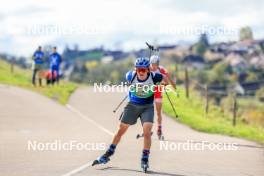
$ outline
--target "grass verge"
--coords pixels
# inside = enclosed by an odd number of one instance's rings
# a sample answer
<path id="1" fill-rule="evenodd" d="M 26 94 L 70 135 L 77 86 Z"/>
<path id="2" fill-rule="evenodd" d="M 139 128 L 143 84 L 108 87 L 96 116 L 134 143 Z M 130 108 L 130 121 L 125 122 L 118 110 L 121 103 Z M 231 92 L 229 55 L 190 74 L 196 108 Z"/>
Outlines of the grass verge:
<path id="1" fill-rule="evenodd" d="M 0 60 L 0 83 L 3 84 L 18 86 L 24 88 L 37 92 L 53 99 L 57 101 L 62 104 L 66 104 L 70 96 L 74 91 L 77 88 L 77 84 L 62 81 L 61 80 L 60 85 L 48 86 L 38 87 L 37 85 L 36 87 L 32 86 L 31 81 L 31 71 L 29 70 L 22 69 L 16 66 L 14 66 L 14 71 L 15 72 L 11 73 L 10 64 L 2 60 Z"/>
<path id="2" fill-rule="evenodd" d="M 223 114 L 219 107 L 210 104 L 209 114 L 206 115 L 204 105 L 204 101 L 199 95 L 194 92 L 191 93 L 189 99 L 185 98 L 185 93 L 183 89 L 179 87 L 180 96 L 178 97 L 173 93 L 168 93 L 173 102 L 175 106 L 174 106 L 177 112 L 180 117 L 176 119 L 182 123 L 187 125 L 196 130 L 204 132 L 218 134 L 222 134 L 235 137 L 243 138 L 254 141 L 259 143 L 264 144 L 264 128 L 260 126 L 256 125 L 250 125 L 243 123 L 241 119 L 237 118 L 237 124 L 234 128 L 232 125 L 232 114 Z M 165 113 L 174 118 L 175 116 L 170 104 L 165 94 L 164 93 L 164 98 L 163 109 Z"/>

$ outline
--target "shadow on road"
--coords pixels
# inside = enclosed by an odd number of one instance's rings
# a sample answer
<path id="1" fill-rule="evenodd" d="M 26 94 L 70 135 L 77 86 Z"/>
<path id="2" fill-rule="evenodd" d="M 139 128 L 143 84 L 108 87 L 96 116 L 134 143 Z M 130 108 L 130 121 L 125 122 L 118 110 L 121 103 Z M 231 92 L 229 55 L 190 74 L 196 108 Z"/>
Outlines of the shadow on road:
<path id="1" fill-rule="evenodd" d="M 130 169 L 115 167 L 104 167 L 106 168 L 96 169 L 99 170 L 109 170 L 124 171 L 135 172 L 139 173 L 143 173 L 142 170 L 138 170 Z M 169 176 L 183 176 L 185 175 L 173 174 L 174 173 L 159 172 L 149 170 L 147 173 L 148 174 L 154 175 Z"/>

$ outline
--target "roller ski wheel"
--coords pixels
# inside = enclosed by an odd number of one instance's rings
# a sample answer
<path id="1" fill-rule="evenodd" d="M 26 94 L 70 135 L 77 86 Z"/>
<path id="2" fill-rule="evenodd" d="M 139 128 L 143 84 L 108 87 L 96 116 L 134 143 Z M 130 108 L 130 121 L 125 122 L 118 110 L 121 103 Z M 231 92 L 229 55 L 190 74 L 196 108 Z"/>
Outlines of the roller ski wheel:
<path id="1" fill-rule="evenodd" d="M 105 164 L 110 161 L 110 158 L 108 157 L 102 156 L 97 159 L 93 161 L 92 166 L 98 165 L 101 164 Z"/>
<path id="2" fill-rule="evenodd" d="M 136 139 L 138 139 L 143 135 L 138 134 L 137 133 Z"/>
<path id="3" fill-rule="evenodd" d="M 136 137 L 136 139 L 138 139 L 145 136 L 143 135 L 145 134 L 137 134 Z M 154 132 L 151 132 L 151 137 L 153 133 Z"/>
<path id="4" fill-rule="evenodd" d="M 165 138 L 163 135 L 159 135 L 161 136 L 158 136 L 158 139 L 163 141 Z"/>
<path id="5" fill-rule="evenodd" d="M 141 161 L 141 168 L 142 168 L 144 173 L 147 173 L 147 171 L 149 167 L 148 161 L 142 160 Z"/>
<path id="6" fill-rule="evenodd" d="M 143 165 L 143 169 L 142 167 L 144 173 L 148 173 L 147 172 L 148 167 L 145 165 Z"/>

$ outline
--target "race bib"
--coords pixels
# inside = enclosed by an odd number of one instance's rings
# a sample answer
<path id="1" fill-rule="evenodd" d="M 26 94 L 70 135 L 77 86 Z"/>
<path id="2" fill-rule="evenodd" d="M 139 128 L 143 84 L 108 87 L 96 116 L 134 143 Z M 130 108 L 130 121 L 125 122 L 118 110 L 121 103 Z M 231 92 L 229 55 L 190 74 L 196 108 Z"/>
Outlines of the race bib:
<path id="1" fill-rule="evenodd" d="M 154 92 L 154 84 L 147 84 L 141 83 L 137 83 L 132 85 L 131 84 L 130 91 L 132 94 L 133 95 L 139 98 L 147 98 L 153 96 Z"/>

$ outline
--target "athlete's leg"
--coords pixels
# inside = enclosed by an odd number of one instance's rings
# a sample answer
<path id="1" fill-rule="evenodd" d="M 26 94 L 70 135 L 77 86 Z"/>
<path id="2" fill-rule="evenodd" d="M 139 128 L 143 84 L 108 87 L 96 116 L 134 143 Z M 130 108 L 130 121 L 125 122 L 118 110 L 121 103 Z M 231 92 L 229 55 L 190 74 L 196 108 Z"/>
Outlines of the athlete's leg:
<path id="1" fill-rule="evenodd" d="M 155 101 L 155 104 L 157 116 L 157 122 L 159 126 L 162 125 L 162 116 L 161 112 L 162 108 L 162 100 L 161 99 L 157 99 L 159 100 Z"/>
<path id="2" fill-rule="evenodd" d="M 151 145 L 151 131 L 153 124 L 152 122 L 144 122 L 143 125 L 144 142 L 144 146 L 143 148 L 141 162 L 141 166 L 142 168 L 146 167 L 150 167 L 148 165 L 150 149 Z"/>
<path id="3" fill-rule="evenodd" d="M 115 152 L 116 147 L 119 142 L 121 139 L 121 138 L 127 130 L 129 126 L 129 124 L 126 124 L 121 122 L 119 126 L 119 128 L 115 135 L 114 136 L 112 143 L 108 148 L 104 154 L 100 157 L 99 158 L 98 160 L 94 161 L 93 165 L 100 163 L 106 163 L 110 160 L 110 156 L 112 156 Z"/>
<path id="4" fill-rule="evenodd" d="M 112 145 L 116 146 L 118 144 L 122 137 L 125 133 L 130 125 L 132 125 L 136 123 L 138 117 L 140 112 L 136 106 L 131 104 L 132 103 L 128 103 L 124 109 L 124 111 L 121 118 L 121 123 L 120 121 L 119 127 L 112 141 Z"/>
<path id="5" fill-rule="evenodd" d="M 125 133 L 127 130 L 129 126 L 129 124 L 126 124 L 121 122 L 119 126 L 119 128 L 115 135 L 114 136 L 114 137 L 111 144 L 107 150 L 105 154 L 108 158 L 109 157 L 114 154 L 115 150 L 115 149 L 117 145 L 120 141 L 122 137 Z"/>
<path id="6" fill-rule="evenodd" d="M 119 128 L 115 135 L 114 136 L 113 141 L 112 139 L 112 144 L 117 145 L 119 142 L 121 138 L 125 133 L 127 130 L 129 126 L 129 124 L 126 124 L 121 122 L 119 126 Z"/>
<path id="7" fill-rule="evenodd" d="M 107 163 L 110 159 L 110 155 L 111 157 L 114 153 L 117 145 L 120 141 L 122 137 L 125 133 L 130 125 L 132 125 L 136 123 L 138 116 L 140 112 L 141 111 L 137 110 L 136 106 L 129 103 L 128 103 L 124 109 L 124 111 L 121 118 L 121 122 L 119 125 L 119 127 L 113 139 L 111 144 L 105 153 L 94 162 L 93 165 L 103 163 Z"/>
<path id="8" fill-rule="evenodd" d="M 156 98 L 155 100 L 155 104 L 157 116 L 157 122 L 158 126 L 157 129 L 157 134 L 158 136 L 162 135 L 162 112 L 161 114 L 162 106 L 162 98 Z"/>
<path id="9" fill-rule="evenodd" d="M 143 126 L 144 142 L 144 149 L 145 149 L 149 150 L 151 146 L 151 128 L 152 130 L 153 123 L 149 122 L 144 122 Z"/>

